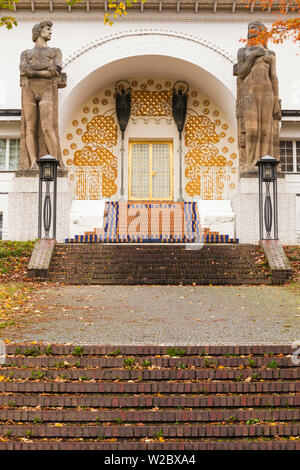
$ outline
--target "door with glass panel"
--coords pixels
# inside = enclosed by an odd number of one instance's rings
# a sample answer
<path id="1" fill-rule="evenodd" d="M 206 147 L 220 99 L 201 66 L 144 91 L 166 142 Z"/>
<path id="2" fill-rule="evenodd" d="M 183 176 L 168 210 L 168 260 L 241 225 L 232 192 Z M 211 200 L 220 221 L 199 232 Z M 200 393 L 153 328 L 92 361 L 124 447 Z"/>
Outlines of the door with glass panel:
<path id="1" fill-rule="evenodd" d="M 171 142 L 165 142 L 131 142 L 129 146 L 129 193 L 128 198 L 131 200 L 173 200 L 173 147 Z"/>

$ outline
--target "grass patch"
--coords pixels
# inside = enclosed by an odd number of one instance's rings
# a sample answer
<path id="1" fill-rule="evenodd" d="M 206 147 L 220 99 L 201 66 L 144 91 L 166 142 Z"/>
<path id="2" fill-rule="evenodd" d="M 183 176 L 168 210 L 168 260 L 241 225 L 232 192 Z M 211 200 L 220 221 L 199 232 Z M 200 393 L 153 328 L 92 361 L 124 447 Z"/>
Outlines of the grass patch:
<path id="1" fill-rule="evenodd" d="M 0 281 L 0 332 L 4 330 L 9 327 L 15 326 L 17 322 L 17 316 L 23 305 L 31 298 L 31 294 L 36 291 L 39 286 L 37 283 L 29 282 L 13 282 L 1 283 Z"/>
<path id="2" fill-rule="evenodd" d="M 4 282 L 10 280 L 18 280 L 24 277 L 26 271 L 26 267 L 29 261 L 32 252 L 34 247 L 35 241 L 20 242 L 14 241 L 0 241 L 0 282 Z"/>
<path id="3" fill-rule="evenodd" d="M 23 282 L 26 277 L 28 263 L 36 241 L 19 242 L 13 241 L 6 241 L 0 240 L 0 324 L 0 332 L 16 325 L 17 321 L 16 317 L 23 304 L 31 298 L 30 294 L 38 288 L 39 284 L 32 282 Z"/>
<path id="4" fill-rule="evenodd" d="M 179 356 L 181 357 L 186 355 L 186 350 L 184 349 L 177 349 L 173 347 L 172 347 L 168 349 L 166 353 L 168 355 L 171 357 Z"/>

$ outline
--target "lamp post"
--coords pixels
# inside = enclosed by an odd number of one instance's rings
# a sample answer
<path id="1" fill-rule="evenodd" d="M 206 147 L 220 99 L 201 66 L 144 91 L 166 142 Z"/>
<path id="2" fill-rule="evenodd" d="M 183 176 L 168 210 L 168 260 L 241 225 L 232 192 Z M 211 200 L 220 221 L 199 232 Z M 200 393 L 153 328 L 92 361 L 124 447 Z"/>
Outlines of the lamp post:
<path id="1" fill-rule="evenodd" d="M 184 201 L 183 197 L 182 180 L 182 133 L 184 126 L 186 117 L 187 109 L 187 95 L 189 88 L 188 82 L 182 81 L 176 81 L 173 87 L 172 98 L 172 111 L 173 117 L 177 127 L 179 135 L 179 196 L 177 201 Z"/>
<path id="2" fill-rule="evenodd" d="M 49 239 L 50 235 L 51 221 L 52 223 L 52 238 L 56 239 L 56 214 L 57 192 L 57 167 L 59 163 L 55 158 L 50 155 L 45 155 L 38 160 L 37 162 L 39 166 L 39 190 L 38 213 L 38 238 L 42 238 L 42 224 L 44 229 L 44 238 Z M 50 184 L 53 183 L 53 200 L 51 204 Z M 46 186 L 44 201 L 43 200 L 43 181 Z"/>
<path id="3" fill-rule="evenodd" d="M 268 155 L 261 158 L 256 164 L 259 169 L 259 222 L 260 240 L 267 239 L 272 239 L 278 240 L 278 212 L 277 189 L 277 166 L 280 162 L 271 156 Z M 271 191 L 273 194 L 273 205 L 272 202 Z M 265 185 L 265 192 L 264 194 L 263 187 Z M 273 228 L 273 239 L 272 237 L 272 226 Z M 266 239 L 264 236 L 264 232 L 266 232 Z M 272 191 L 270 186 L 272 183 Z"/>
<path id="4" fill-rule="evenodd" d="M 121 146 L 121 179 L 120 198 L 121 202 L 125 200 L 124 179 L 124 159 L 125 147 L 124 143 L 125 137 L 125 131 L 130 117 L 131 109 L 131 90 L 130 83 L 126 80 L 120 80 L 115 84 L 116 98 L 116 112 L 118 121 L 121 131 L 122 135 Z"/>

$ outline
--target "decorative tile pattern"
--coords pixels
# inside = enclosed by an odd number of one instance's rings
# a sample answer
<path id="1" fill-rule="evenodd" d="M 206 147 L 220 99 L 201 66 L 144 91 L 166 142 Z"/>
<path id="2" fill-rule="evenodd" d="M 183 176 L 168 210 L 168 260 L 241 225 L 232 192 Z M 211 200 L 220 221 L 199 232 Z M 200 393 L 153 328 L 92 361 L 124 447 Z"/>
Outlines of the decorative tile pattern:
<path id="1" fill-rule="evenodd" d="M 117 192 L 117 186 L 115 182 L 117 175 L 118 158 L 111 151 L 117 143 L 117 128 L 114 117 L 97 115 L 88 122 L 86 126 L 86 131 L 81 138 L 82 142 L 86 144 L 83 148 L 74 152 L 75 177 L 76 181 L 75 198 L 84 200 L 86 199 L 95 200 L 104 197 L 110 197 Z M 92 167 L 88 168 L 82 169 L 82 167 Z"/>
<path id="2" fill-rule="evenodd" d="M 189 94 L 187 116 L 184 132 L 183 159 L 183 171 L 185 175 L 185 183 L 186 195 L 190 197 L 199 196 L 208 199 L 225 199 L 226 187 L 233 194 L 236 190 L 238 178 L 238 165 L 237 144 L 234 132 L 222 112 L 212 100 L 203 95 L 201 91 L 193 88 Z M 79 167 L 98 167 L 99 172 L 105 171 L 105 175 L 101 174 L 97 192 L 102 197 L 111 197 L 117 194 L 117 179 L 116 174 L 120 151 L 120 132 L 117 134 L 117 122 L 115 106 L 115 82 L 91 95 L 72 117 L 66 130 L 62 143 L 64 162 L 69 169 L 69 180 L 74 182 L 78 179 L 75 174 Z M 130 127 L 125 139 L 142 138 L 141 125 L 148 125 L 148 131 L 143 135 L 150 135 L 155 138 L 159 124 L 171 126 L 165 133 L 176 142 L 177 134 L 172 115 L 172 90 L 174 81 L 165 78 L 148 76 L 128 79 L 132 87 L 132 105 L 130 121 L 131 126 L 138 125 L 136 129 Z M 130 198 L 151 199 L 169 199 L 166 194 L 168 190 L 166 181 L 156 181 L 154 176 L 153 181 L 154 195 L 148 196 L 146 184 L 144 192 L 138 192 Z M 203 181 L 201 171 L 212 168 L 219 169 L 226 168 L 234 171 L 227 172 L 225 182 L 221 171 L 218 178 L 211 178 L 211 174 L 204 173 L 205 178 L 207 174 L 208 181 Z M 76 190 L 76 184 L 72 184 L 76 198 L 85 198 L 85 194 Z M 97 195 L 89 191 L 89 197 L 97 199 Z M 177 147 L 175 147 L 175 161 L 176 163 Z M 130 157 L 125 154 L 125 165 L 127 164 L 126 159 Z M 143 180 L 138 188 L 143 188 Z M 159 168 L 163 168 L 162 161 Z"/>
<path id="3" fill-rule="evenodd" d="M 172 91 L 170 90 L 156 91 L 142 90 L 132 91 L 132 105 L 131 112 L 132 116 L 172 116 Z"/>

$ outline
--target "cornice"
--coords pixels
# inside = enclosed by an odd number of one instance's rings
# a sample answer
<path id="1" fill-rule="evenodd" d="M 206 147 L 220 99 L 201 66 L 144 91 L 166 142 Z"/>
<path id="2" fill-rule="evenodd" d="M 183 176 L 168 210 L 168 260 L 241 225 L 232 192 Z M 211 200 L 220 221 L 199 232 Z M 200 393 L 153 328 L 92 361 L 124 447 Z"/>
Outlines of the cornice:
<path id="1" fill-rule="evenodd" d="M 266 23 L 273 23 L 275 18 L 273 14 L 259 10 L 254 10 L 252 13 L 248 10 L 240 10 L 233 12 L 227 9 L 219 10 L 215 13 L 210 9 L 196 11 L 185 9 L 178 13 L 169 9 L 160 13 L 152 9 L 144 12 L 128 9 L 128 15 L 121 18 L 116 19 L 114 25 L 135 22 L 139 23 L 150 22 L 193 22 L 227 22 L 231 23 L 244 22 L 249 22 L 256 18 Z M 56 9 L 48 10 L 45 8 L 32 11 L 26 9 L 17 10 L 11 14 L 19 21 L 38 21 L 47 18 L 54 21 L 65 21 L 92 22 L 99 21 L 103 23 L 105 9 L 92 9 L 88 12 L 83 9 L 72 9 L 69 11 L 66 9 Z M 298 17 L 298 14 L 295 13 L 286 15 L 287 18 Z"/>

